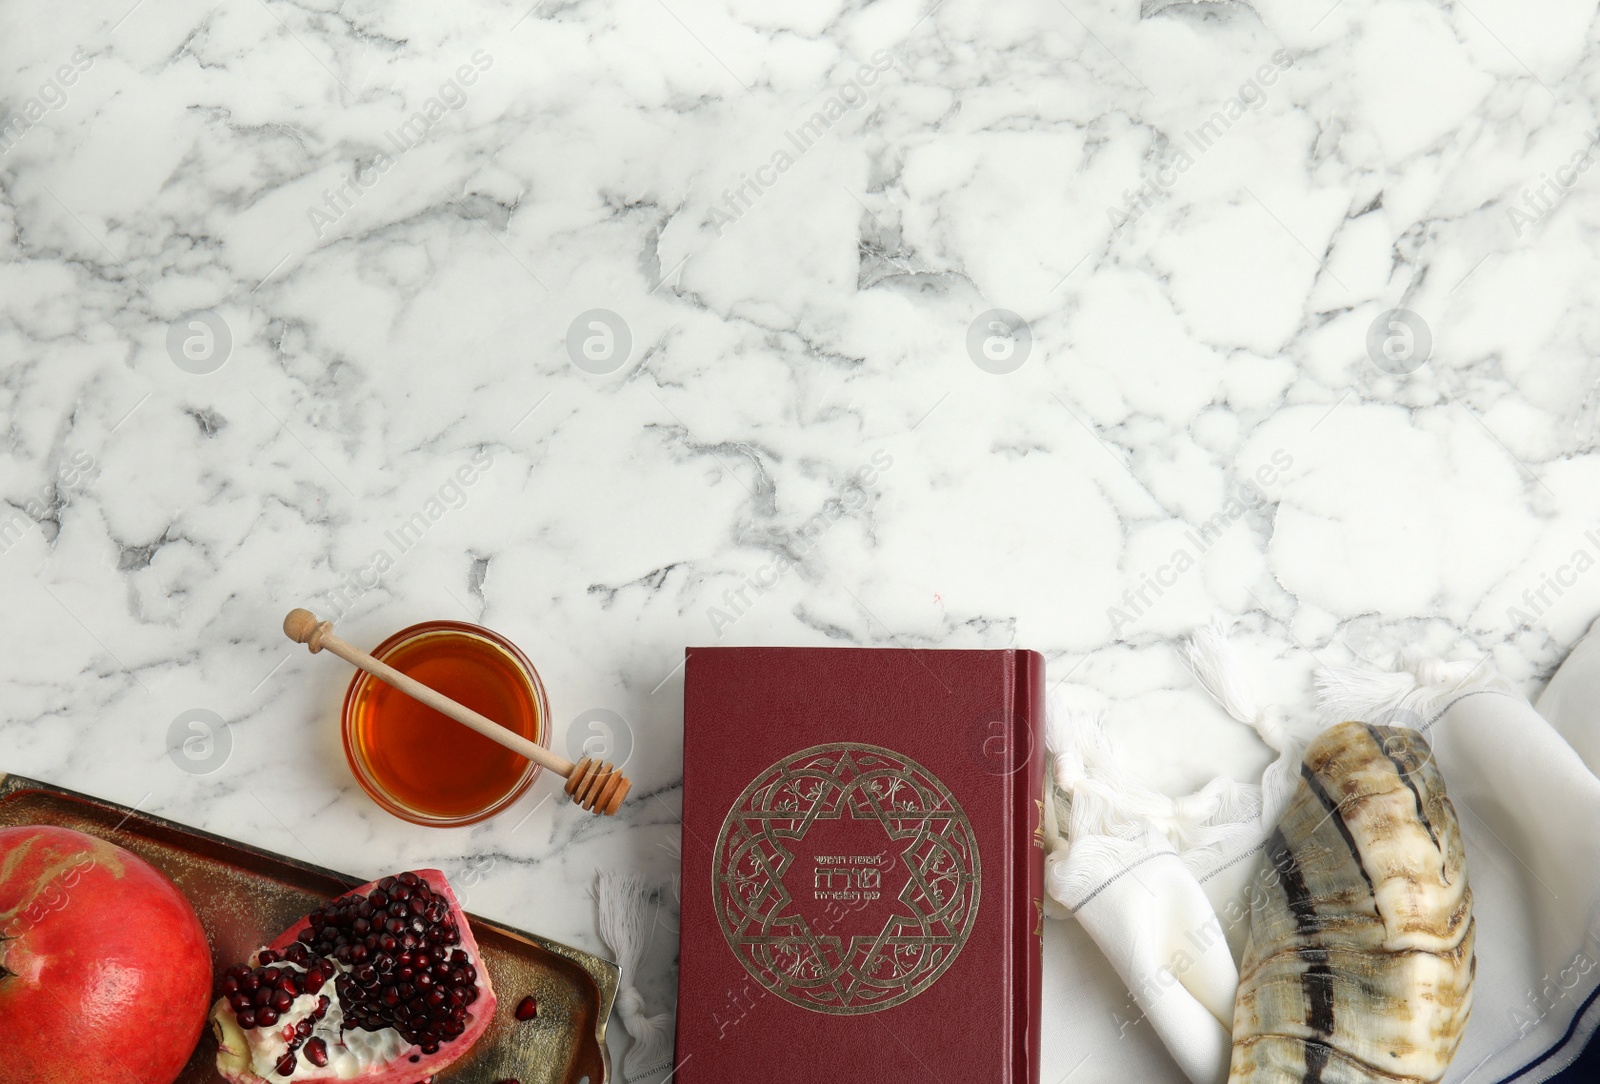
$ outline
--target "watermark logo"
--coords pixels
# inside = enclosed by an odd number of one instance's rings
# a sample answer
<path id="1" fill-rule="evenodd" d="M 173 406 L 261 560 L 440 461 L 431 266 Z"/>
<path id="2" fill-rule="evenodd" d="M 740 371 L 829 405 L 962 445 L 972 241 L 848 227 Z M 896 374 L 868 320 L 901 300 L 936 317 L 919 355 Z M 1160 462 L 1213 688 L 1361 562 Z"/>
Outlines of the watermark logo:
<path id="1" fill-rule="evenodd" d="M 1016 371 L 1025 363 L 1031 351 L 1032 340 L 1030 324 L 1018 314 L 1010 310 L 996 308 L 982 313 L 969 324 L 966 339 L 966 346 L 969 357 L 983 371 L 996 375 L 1006 375 Z"/>
<path id="2" fill-rule="evenodd" d="M 93 66 L 94 58 L 79 47 L 69 58 L 70 62 L 60 65 L 40 87 L 36 94 L 22 102 L 15 112 L 0 115 L 0 156 L 7 155 L 47 114 L 63 107 L 68 100 L 68 89 L 76 84 L 81 76 Z"/>
<path id="3" fill-rule="evenodd" d="M 462 109 L 468 100 L 468 91 L 495 63 L 492 55 L 481 49 L 471 55 L 472 64 L 462 64 L 404 123 L 384 135 L 394 154 L 379 149 L 369 160 L 359 161 L 338 186 L 324 190 L 322 205 L 306 207 L 307 218 L 317 238 L 323 238 L 329 229 L 346 216 L 369 191 L 397 164 L 398 160 L 421 143 L 448 113 Z"/>
<path id="4" fill-rule="evenodd" d="M 620 770 L 626 765 L 634 748 L 632 728 L 618 712 L 603 708 L 594 708 L 581 713 L 570 722 L 566 735 L 567 757 L 575 762 L 585 758 L 598 762 L 608 762 Z"/>
<path id="5" fill-rule="evenodd" d="M 575 366 L 592 375 L 609 375 L 624 367 L 631 353 L 632 339 L 630 327 L 620 315 L 610 310 L 598 308 L 580 313 L 569 326 L 566 341 L 567 353 Z"/>
<path id="6" fill-rule="evenodd" d="M 1555 168 L 1553 172 L 1541 172 L 1539 184 L 1523 188 L 1520 203 L 1506 208 L 1507 216 L 1515 237 L 1519 239 L 1546 217 L 1557 209 L 1594 164 L 1597 152 L 1600 148 L 1600 129 L 1588 134 L 1588 142 L 1573 152 L 1568 160 Z"/>
<path id="7" fill-rule="evenodd" d="M 172 763 L 188 775 L 208 775 L 222 769 L 231 755 L 232 739 L 230 727 L 218 714 L 207 709 L 197 708 L 183 712 L 173 719 L 167 731 L 167 756 Z"/>
<path id="8" fill-rule="evenodd" d="M 10 919 L 0 931 L 0 940 L 18 938 L 43 921 L 51 914 L 65 909 L 70 903 L 71 893 L 83 876 L 95 869 L 98 863 L 91 855 L 81 855 L 69 866 L 48 880 L 25 907 L 11 914 Z"/>
<path id="9" fill-rule="evenodd" d="M 1383 753 L 1401 774 L 1408 777 L 1420 773 L 1422 769 L 1433 762 L 1435 755 L 1431 744 L 1421 736 L 1427 725 L 1422 717 L 1410 709 L 1396 707 L 1384 711 L 1372 718 L 1363 721 L 1372 726 L 1390 728 L 1396 731 L 1383 737 L 1379 744 Z"/>
<path id="10" fill-rule="evenodd" d="M 1263 63 L 1238 89 L 1235 95 L 1227 99 L 1201 124 L 1171 144 L 1171 153 L 1158 162 L 1153 173 L 1144 175 L 1138 188 L 1124 190 L 1122 206 L 1108 206 L 1107 214 L 1113 236 L 1120 235 L 1140 220 L 1156 203 L 1166 199 L 1181 177 L 1247 114 L 1261 110 L 1268 100 L 1267 91 L 1294 62 L 1286 50 L 1281 49 L 1272 54 L 1270 63 Z"/>
<path id="11" fill-rule="evenodd" d="M 379 546 L 365 562 L 345 574 L 338 585 L 322 595 L 332 620 L 340 620 L 359 599 L 379 587 L 384 577 L 404 555 L 419 546 L 430 529 L 450 512 L 465 507 L 469 500 L 469 489 L 489 471 L 495 461 L 486 447 L 475 451 L 468 462 L 456 468 L 443 483 L 430 493 L 419 509 L 384 533 L 384 545 Z"/>
<path id="12" fill-rule="evenodd" d="M 1028 764 L 1033 754 L 1034 738 L 1031 727 L 1022 718 L 995 713 L 980 717 L 967 727 L 965 738 L 965 746 L 970 759 L 988 774 L 995 776 L 1009 776 Z"/>
<path id="13" fill-rule="evenodd" d="M 1120 638 L 1123 631 L 1153 609 L 1156 604 L 1189 570 L 1198 566 L 1200 559 L 1231 526 L 1244 516 L 1250 508 L 1264 507 L 1273 500 L 1265 487 L 1274 486 L 1294 464 L 1294 455 L 1280 447 L 1253 474 L 1238 485 L 1218 511 L 1198 526 L 1185 532 L 1182 544 L 1173 550 L 1167 560 L 1153 570 L 1142 572 L 1137 586 L 1124 591 L 1120 605 L 1108 606 L 1107 615 L 1113 637 Z"/>
<path id="14" fill-rule="evenodd" d="M 1409 309 L 1397 308 L 1381 312 L 1369 326 L 1366 338 L 1367 354 L 1375 366 L 1393 375 L 1407 375 L 1420 369 L 1430 359 L 1432 348 L 1431 329 L 1420 315 Z"/>
<path id="15" fill-rule="evenodd" d="M 220 369 L 230 359 L 233 342 L 231 328 L 221 316 L 210 310 L 193 310 L 172 321 L 167 330 L 166 345 L 169 356 L 175 365 L 184 371 L 196 375 L 207 375 Z"/>
<path id="16" fill-rule="evenodd" d="M 1517 1029 L 1519 1037 L 1524 1037 L 1538 1026 L 1557 1009 L 1562 1001 L 1570 1001 L 1563 1008 L 1567 1011 L 1577 1011 L 1586 1003 L 1582 992 L 1592 984 L 1585 979 L 1597 967 L 1589 949 L 1577 951 L 1568 964 L 1553 977 L 1547 973 L 1542 975 L 1536 987 L 1528 991 L 1522 1005 L 1508 1010 L 1512 1023 Z"/>
<path id="17" fill-rule="evenodd" d="M 0 508 L 0 556 L 7 554 L 28 535 L 31 530 L 52 515 L 57 502 L 65 499 L 66 495 L 87 483 L 97 463 L 87 451 L 78 450 L 60 464 L 53 480 L 31 493 L 19 509 L 9 502 Z"/>
<path id="18" fill-rule="evenodd" d="M 1521 606 L 1513 604 L 1507 607 L 1506 617 L 1513 627 L 1526 628 L 1538 623 L 1579 580 L 1600 561 L 1600 528 L 1591 528 L 1582 535 L 1582 545 L 1574 549 L 1567 560 L 1554 569 L 1541 572 L 1538 585 L 1524 589 L 1520 598 Z"/>
<path id="19" fill-rule="evenodd" d="M 786 576 L 817 546 L 822 536 L 848 514 L 865 508 L 871 501 L 871 489 L 894 463 L 892 455 L 884 449 L 873 451 L 868 463 L 854 472 L 840 494 L 825 501 L 821 509 L 788 535 L 784 552 L 745 576 L 739 586 L 726 589 L 722 596 L 722 606 L 708 605 L 706 614 L 714 634 L 721 639 L 729 627 L 746 614 Z"/>
<path id="20" fill-rule="evenodd" d="M 450 881 L 460 902 L 465 906 L 469 893 L 482 883 L 495 868 L 498 862 L 493 854 L 482 854 L 469 859 L 463 859 L 457 872 L 451 876 Z"/>

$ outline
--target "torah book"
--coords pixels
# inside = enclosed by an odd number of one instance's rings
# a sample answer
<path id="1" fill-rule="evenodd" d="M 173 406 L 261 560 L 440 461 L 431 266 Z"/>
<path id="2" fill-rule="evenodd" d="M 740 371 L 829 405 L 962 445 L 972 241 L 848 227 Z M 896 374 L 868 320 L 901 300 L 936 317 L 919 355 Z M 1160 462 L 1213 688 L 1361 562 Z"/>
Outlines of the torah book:
<path id="1" fill-rule="evenodd" d="M 1043 658 L 1034 652 L 799 648 L 690 648 L 686 664 L 680 978 L 675 1079 L 682 1084 L 1036 1084 L 1038 1068 L 1042 909 Z"/>

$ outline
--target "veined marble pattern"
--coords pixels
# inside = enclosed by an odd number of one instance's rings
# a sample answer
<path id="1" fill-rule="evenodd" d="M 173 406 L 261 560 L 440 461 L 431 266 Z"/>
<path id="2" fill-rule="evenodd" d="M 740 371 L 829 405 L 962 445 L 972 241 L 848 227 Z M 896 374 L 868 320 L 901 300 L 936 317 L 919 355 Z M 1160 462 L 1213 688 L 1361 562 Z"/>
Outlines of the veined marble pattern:
<path id="1" fill-rule="evenodd" d="M 1030 0 L 781 5 L 653 0 L 469 4 L 104 1 L 0 7 L 0 518 L 0 574 L 13 617 L 0 635 L 0 770 L 35 776 L 361 875 L 431 864 L 457 876 L 473 909 L 599 951 L 590 892 L 596 868 L 636 867 L 664 885 L 643 991 L 658 1006 L 672 991 L 683 645 L 713 643 L 1037 648 L 1081 704 L 1111 706 L 1130 770 L 1176 794 L 1219 772 L 1257 774 L 1268 753 L 1202 698 L 1172 648 L 1195 625 L 1223 616 L 1273 698 L 1309 719 L 1311 668 L 1410 648 L 1491 662 L 1534 692 L 1600 609 L 1600 372 L 1595 11 L 1590 2 Z M 344 665 L 291 647 L 277 625 L 295 604 L 316 608 L 357 644 L 438 615 L 483 622 L 509 635 L 537 662 L 553 698 L 557 748 L 604 710 L 636 784 L 624 814 L 602 823 L 553 800 L 548 778 L 508 814 L 471 830 L 418 831 L 378 811 L 348 778 L 335 729 Z M 1045 1079 L 1054 1082 L 1119 1029 L 1109 1017 L 1046 1026 Z M 1050 931 L 1051 982 L 1106 971 L 1072 925 Z M 216 746 L 172 752 L 192 711 L 221 720 Z M 1176 1072 L 1141 1028 L 1155 1080 Z"/>

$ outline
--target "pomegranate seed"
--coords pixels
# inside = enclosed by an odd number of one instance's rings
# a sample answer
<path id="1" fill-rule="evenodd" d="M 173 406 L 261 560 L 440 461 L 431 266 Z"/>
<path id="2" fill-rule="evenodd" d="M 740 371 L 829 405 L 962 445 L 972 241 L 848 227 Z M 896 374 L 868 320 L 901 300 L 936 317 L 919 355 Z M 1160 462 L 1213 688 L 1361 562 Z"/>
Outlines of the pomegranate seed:
<path id="1" fill-rule="evenodd" d="M 277 1023 L 278 1019 L 278 1013 L 271 1007 L 259 1008 L 256 1012 L 256 1018 L 259 1026 L 263 1028 L 271 1027 Z"/>
<path id="2" fill-rule="evenodd" d="M 517 1019 L 525 1021 L 534 1017 L 538 1014 L 538 1007 L 535 997 L 528 996 L 523 998 L 516 1008 L 515 1013 Z"/>
<path id="3" fill-rule="evenodd" d="M 307 1059 L 313 1065 L 317 1067 L 326 1067 L 329 1060 L 325 1041 L 320 1038 L 311 1038 L 305 1043 L 304 1052 Z"/>
<path id="4" fill-rule="evenodd" d="M 237 1013 L 237 1018 L 241 1028 L 247 1029 L 254 1029 L 257 1025 L 257 1019 L 255 1011 L 248 1008 Z"/>
<path id="5" fill-rule="evenodd" d="M 275 1069 L 278 1074 L 284 1076 L 291 1076 L 295 1071 L 297 1064 L 296 1054 L 292 1051 L 288 1051 L 275 1063 Z"/>
<path id="6" fill-rule="evenodd" d="M 302 994 L 317 995 L 319 1008 L 295 1025 L 284 1021 L 286 1045 L 292 1053 L 311 1040 L 309 1019 L 320 1019 L 331 1004 L 326 987 L 341 1000 L 345 1028 L 376 1031 L 392 1027 L 427 1054 L 465 1033 L 467 1008 L 481 993 L 470 954 L 460 948 L 461 932 L 445 898 L 416 873 L 381 879 L 365 896 L 352 895 L 335 900 L 311 914 L 290 948 L 257 952 L 257 968 L 244 967 L 231 975 L 238 988 L 225 990 L 225 996 L 238 995 L 237 1011 L 250 1011 L 257 1023 L 279 1020 Z M 281 961 L 296 967 L 268 967 Z"/>

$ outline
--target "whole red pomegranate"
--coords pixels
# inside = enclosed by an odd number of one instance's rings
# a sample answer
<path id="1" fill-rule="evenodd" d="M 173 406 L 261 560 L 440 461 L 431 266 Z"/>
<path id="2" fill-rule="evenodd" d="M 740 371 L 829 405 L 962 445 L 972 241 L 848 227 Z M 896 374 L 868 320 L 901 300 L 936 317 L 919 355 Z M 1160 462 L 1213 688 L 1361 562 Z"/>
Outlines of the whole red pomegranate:
<path id="1" fill-rule="evenodd" d="M 170 881 L 138 857 L 114 844 L 70 830 L 45 825 L 0 829 L 0 1084 L 172 1084 L 193 1052 L 205 1024 L 212 977 L 208 941 L 190 904 Z"/>

